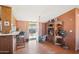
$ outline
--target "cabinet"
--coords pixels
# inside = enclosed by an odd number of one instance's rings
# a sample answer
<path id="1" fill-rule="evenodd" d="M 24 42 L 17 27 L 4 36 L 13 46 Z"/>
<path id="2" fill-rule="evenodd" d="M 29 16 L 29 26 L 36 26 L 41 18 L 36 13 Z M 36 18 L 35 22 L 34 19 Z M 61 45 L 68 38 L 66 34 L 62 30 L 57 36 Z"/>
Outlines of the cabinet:
<path id="1" fill-rule="evenodd" d="M 12 36 L 0 36 L 0 54 L 3 53 L 12 53 Z"/>
<path id="2" fill-rule="evenodd" d="M 54 44 L 63 45 L 64 46 L 65 45 L 64 40 L 65 35 L 65 31 L 63 27 L 64 26 L 64 22 L 56 18 L 54 19 L 52 19 L 52 20 L 48 22 L 48 41 L 52 42 Z"/>
<path id="3" fill-rule="evenodd" d="M 1 32 L 4 33 L 9 33 L 11 29 L 11 7 L 0 5 L 0 19 L 2 20 L 0 20 L 2 23 L 1 27 L 2 25 L 2 29 Z"/>
<path id="4" fill-rule="evenodd" d="M 66 31 L 64 29 L 64 22 L 58 19 L 57 20 L 56 22 L 55 20 L 55 37 L 54 41 L 55 45 L 59 45 L 63 47 L 67 46 L 65 44 L 65 43 L 64 39 L 66 35 Z"/>
<path id="5" fill-rule="evenodd" d="M 55 22 L 53 18 L 51 21 L 48 21 L 47 30 L 48 28 L 47 33 L 48 31 L 48 37 L 47 38 L 48 40 L 46 41 L 53 42 L 54 36 L 54 32 Z"/>

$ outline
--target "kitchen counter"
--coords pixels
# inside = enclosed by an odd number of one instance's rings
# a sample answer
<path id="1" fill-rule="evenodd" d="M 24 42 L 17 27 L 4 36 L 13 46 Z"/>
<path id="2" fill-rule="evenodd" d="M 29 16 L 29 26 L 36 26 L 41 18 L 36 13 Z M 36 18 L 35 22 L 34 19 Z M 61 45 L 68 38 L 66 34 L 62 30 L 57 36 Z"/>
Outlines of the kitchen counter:
<path id="1" fill-rule="evenodd" d="M 12 53 L 10 54 L 15 53 L 16 47 L 16 35 L 20 34 L 18 33 L 20 32 L 11 32 L 13 33 L 4 34 L 0 33 L 0 52 L 1 54 L 6 53 Z"/>
<path id="2" fill-rule="evenodd" d="M 20 33 L 18 32 L 14 32 L 6 34 L 0 33 L 0 36 L 4 36 L 13 35 L 18 35 Z"/>

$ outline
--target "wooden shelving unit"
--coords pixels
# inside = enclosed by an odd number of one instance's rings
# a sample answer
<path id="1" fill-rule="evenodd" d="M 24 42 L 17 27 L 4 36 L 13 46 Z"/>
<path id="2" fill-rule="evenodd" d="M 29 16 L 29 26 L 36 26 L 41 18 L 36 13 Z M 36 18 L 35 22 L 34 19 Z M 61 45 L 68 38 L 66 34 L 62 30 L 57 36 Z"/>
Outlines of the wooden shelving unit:
<path id="1" fill-rule="evenodd" d="M 65 29 L 63 29 L 63 25 L 64 25 L 62 21 L 58 20 L 56 21 L 55 22 L 55 29 L 54 27 L 55 32 L 54 37 L 55 37 L 54 42 L 55 45 L 62 45 L 63 43 L 63 38 L 60 34 L 60 31 Z"/>
<path id="2" fill-rule="evenodd" d="M 55 23 L 53 22 L 55 22 L 53 18 L 50 22 L 49 20 L 48 23 L 47 29 L 49 29 L 47 31 L 48 35 L 47 39 L 48 37 L 48 41 L 53 43 L 54 37 L 54 31 Z"/>
<path id="3" fill-rule="evenodd" d="M 48 21 L 48 41 L 49 41 L 55 44 L 58 44 L 57 41 L 58 38 L 61 39 L 63 38 L 59 35 L 58 31 L 61 30 L 59 29 L 63 30 L 63 24 L 64 26 L 63 22 L 57 19 L 52 19 L 54 20 Z M 59 43 L 59 45 L 60 45 L 60 44 Z"/>

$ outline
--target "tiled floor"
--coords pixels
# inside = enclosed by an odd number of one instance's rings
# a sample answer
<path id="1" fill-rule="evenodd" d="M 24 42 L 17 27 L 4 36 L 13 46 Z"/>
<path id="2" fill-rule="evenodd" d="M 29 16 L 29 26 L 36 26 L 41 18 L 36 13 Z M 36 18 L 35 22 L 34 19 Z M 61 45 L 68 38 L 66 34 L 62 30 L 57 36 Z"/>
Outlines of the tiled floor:
<path id="1" fill-rule="evenodd" d="M 67 50 L 58 46 L 56 46 L 52 44 L 47 42 L 43 43 L 39 43 L 35 41 L 37 40 L 32 40 L 26 43 L 26 47 L 25 48 L 17 49 L 16 54 L 75 54 L 76 52 L 72 50 Z"/>

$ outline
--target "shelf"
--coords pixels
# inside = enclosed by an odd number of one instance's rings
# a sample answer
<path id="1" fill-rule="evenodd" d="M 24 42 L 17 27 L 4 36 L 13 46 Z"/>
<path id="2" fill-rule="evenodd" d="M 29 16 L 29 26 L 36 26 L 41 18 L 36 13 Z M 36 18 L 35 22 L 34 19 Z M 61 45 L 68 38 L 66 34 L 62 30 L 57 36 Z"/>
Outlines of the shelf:
<path id="1" fill-rule="evenodd" d="M 47 27 L 50 28 L 55 28 L 53 27 Z"/>

